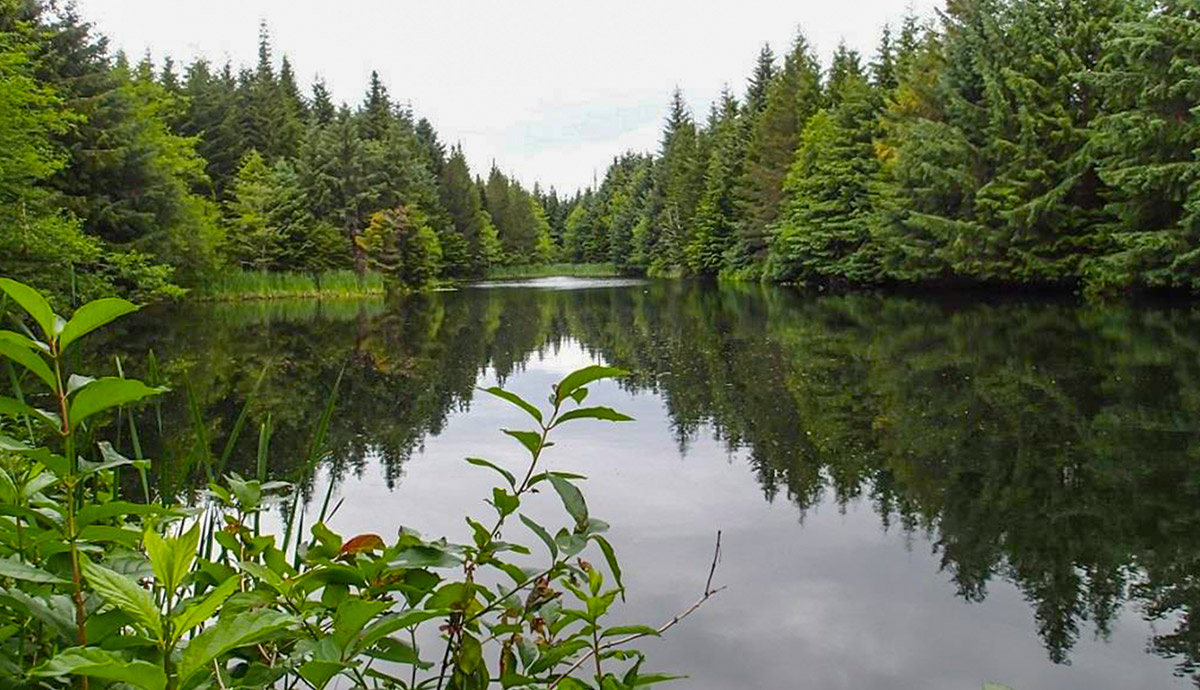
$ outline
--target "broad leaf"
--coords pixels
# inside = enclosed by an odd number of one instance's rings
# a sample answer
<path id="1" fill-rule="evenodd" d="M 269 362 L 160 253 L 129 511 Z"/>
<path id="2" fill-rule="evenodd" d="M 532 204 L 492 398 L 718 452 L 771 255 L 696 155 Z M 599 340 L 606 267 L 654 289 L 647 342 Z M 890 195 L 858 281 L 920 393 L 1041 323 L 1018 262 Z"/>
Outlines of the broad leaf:
<path id="1" fill-rule="evenodd" d="M 0 559 L 0 576 L 28 582 L 58 584 L 66 584 L 68 581 L 41 569 L 16 560 L 15 557 Z"/>
<path id="2" fill-rule="evenodd" d="M 593 365 L 578 370 L 567 375 L 555 388 L 556 402 L 561 404 L 569 396 L 573 394 L 582 387 L 597 380 L 628 375 L 627 371 L 616 368 Z"/>
<path id="3" fill-rule="evenodd" d="M 633 418 L 618 412 L 608 407 L 600 406 L 595 407 L 581 408 L 569 411 L 559 416 L 555 423 L 556 426 L 568 421 L 579 419 L 592 419 L 616 422 L 629 421 L 633 421 Z"/>
<path id="4" fill-rule="evenodd" d="M 566 479 L 551 473 L 549 480 L 560 497 L 567 511 L 575 520 L 578 526 L 587 525 L 588 512 L 584 496 L 577 487 Z"/>
<path id="5" fill-rule="evenodd" d="M 37 376 L 53 391 L 57 389 L 57 382 L 54 374 L 49 365 L 40 355 L 22 346 L 3 336 L 10 332 L 0 332 L 0 355 L 13 361 Z"/>
<path id="6" fill-rule="evenodd" d="M 536 432 L 504 429 L 503 433 L 518 440 L 528 449 L 531 454 L 537 454 L 542 447 L 542 436 Z M 551 445 L 547 443 L 546 446 Z"/>
<path id="7" fill-rule="evenodd" d="M 552 559 L 557 559 L 558 552 L 558 548 L 554 540 L 546 529 L 521 513 L 519 516 L 522 522 L 540 538 L 546 545 L 551 553 Z"/>
<path id="8" fill-rule="evenodd" d="M 206 671 L 214 660 L 231 651 L 267 640 L 294 623 L 293 617 L 268 609 L 256 611 L 229 617 L 204 630 L 183 649 L 179 669 L 180 677 L 184 685 L 195 675 Z"/>
<path id="9" fill-rule="evenodd" d="M 489 468 L 501 474 L 506 479 L 510 486 L 515 487 L 516 481 L 515 476 L 510 472 L 489 461 L 479 458 L 469 457 L 465 460 L 471 464 L 476 466 Z"/>
<path id="10" fill-rule="evenodd" d="M 359 649 L 366 648 L 393 633 L 432 619 L 448 616 L 450 612 L 446 609 L 426 610 L 414 610 L 385 616 L 364 629 L 357 643 Z"/>
<path id="11" fill-rule="evenodd" d="M 16 302 L 30 315 L 43 331 L 48 342 L 52 341 L 58 333 L 58 324 L 61 320 L 53 311 L 48 302 L 34 289 L 20 282 L 6 278 L 0 278 L 0 289 Z"/>
<path id="12" fill-rule="evenodd" d="M 59 350 L 65 350 L 73 342 L 84 335 L 122 316 L 136 311 L 138 307 L 127 300 L 116 298 L 105 298 L 92 301 L 80 307 L 67 322 L 59 335 Z"/>
<path id="13" fill-rule="evenodd" d="M 0 415 L 16 417 L 28 416 L 38 420 L 52 429 L 58 430 L 62 422 L 56 414 L 37 409 L 25 403 L 11 397 L 0 396 Z"/>
<path id="14" fill-rule="evenodd" d="M 72 426 L 78 425 L 85 419 L 104 410 L 138 401 L 168 391 L 163 387 L 150 387 L 140 381 L 113 377 L 105 377 L 96 380 L 79 390 L 74 396 L 69 409 Z"/>
<path id="15" fill-rule="evenodd" d="M 482 390 L 492 395 L 507 401 L 525 411 L 539 423 L 543 421 L 542 413 L 539 409 L 519 396 L 515 394 L 497 387 L 490 387 Z"/>
<path id="16" fill-rule="evenodd" d="M 127 661 L 113 652 L 94 647 L 67 649 L 34 670 L 31 675 L 43 677 L 86 676 L 123 683 L 147 690 L 164 690 L 167 682 L 165 674 L 160 666 L 141 660 Z"/>
<path id="17" fill-rule="evenodd" d="M 82 571 L 91 586 L 108 601 L 122 610 L 144 626 L 156 636 L 162 638 L 162 623 L 158 609 L 150 593 L 128 577 L 83 558 L 81 562 Z"/>

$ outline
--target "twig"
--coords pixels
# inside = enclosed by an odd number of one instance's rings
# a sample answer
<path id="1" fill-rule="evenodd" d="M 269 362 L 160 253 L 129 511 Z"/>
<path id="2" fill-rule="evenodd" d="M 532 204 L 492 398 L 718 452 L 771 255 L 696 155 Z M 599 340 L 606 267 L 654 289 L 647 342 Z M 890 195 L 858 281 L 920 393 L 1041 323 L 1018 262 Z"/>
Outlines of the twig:
<path id="1" fill-rule="evenodd" d="M 609 649 L 622 646 L 641 638 L 652 635 L 660 636 L 702 606 L 708 599 L 726 589 L 726 586 L 712 589 L 712 581 L 721 552 L 721 531 L 718 530 L 714 555 L 703 594 L 700 598 L 687 609 L 659 627 L 653 633 L 649 632 L 636 633 L 598 646 L 579 658 L 569 669 L 560 675 L 549 685 L 548 690 L 555 690 L 560 683 L 581 667 L 591 658 Z"/>

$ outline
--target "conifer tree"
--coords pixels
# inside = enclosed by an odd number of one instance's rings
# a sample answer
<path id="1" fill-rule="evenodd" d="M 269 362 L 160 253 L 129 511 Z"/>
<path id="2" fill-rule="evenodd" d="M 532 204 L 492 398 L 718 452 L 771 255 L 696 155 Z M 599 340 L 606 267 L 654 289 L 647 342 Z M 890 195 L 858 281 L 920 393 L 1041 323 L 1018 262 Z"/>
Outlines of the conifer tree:
<path id="1" fill-rule="evenodd" d="M 699 202 L 695 220 L 695 232 L 687 247 L 687 265 L 692 274 L 716 276 L 725 265 L 726 254 L 732 246 L 736 224 L 736 212 L 733 183 L 739 178 L 744 154 L 744 139 L 738 114 L 738 104 L 727 87 L 722 94 L 717 117 L 711 127 L 714 144 L 705 166 L 703 191 Z"/>
<path id="2" fill-rule="evenodd" d="M 880 278 L 879 259 L 868 228 L 873 212 L 871 185 L 877 174 L 878 164 L 873 145 L 877 132 L 877 100 L 862 71 L 853 60 L 848 60 L 837 80 L 830 83 L 826 98 L 832 105 L 817 112 L 806 125 L 796 157 L 785 184 L 785 208 L 773 239 L 767 275 L 779 281 L 868 284 Z"/>
<path id="3" fill-rule="evenodd" d="M 809 118 L 821 105 L 820 67 L 803 34 L 798 33 L 779 73 L 772 79 L 763 110 L 754 124 L 737 190 L 739 225 L 735 247 L 731 255 L 733 270 L 756 275 L 766 257 L 770 226 L 777 218 L 782 197 L 782 183 L 792 162 L 800 132 Z"/>
<path id="4" fill-rule="evenodd" d="M 1200 10 L 1194 2 L 1158 0 L 1118 25 L 1107 40 L 1094 80 L 1102 95 L 1105 113 L 1092 123 L 1092 140 L 1098 155 L 1099 174 L 1108 187 L 1106 208 L 1111 218 L 1112 245 L 1104 256 L 1085 267 L 1086 279 L 1097 289 L 1132 286 L 1200 287 L 1200 119 L 1195 108 L 1200 101 Z"/>

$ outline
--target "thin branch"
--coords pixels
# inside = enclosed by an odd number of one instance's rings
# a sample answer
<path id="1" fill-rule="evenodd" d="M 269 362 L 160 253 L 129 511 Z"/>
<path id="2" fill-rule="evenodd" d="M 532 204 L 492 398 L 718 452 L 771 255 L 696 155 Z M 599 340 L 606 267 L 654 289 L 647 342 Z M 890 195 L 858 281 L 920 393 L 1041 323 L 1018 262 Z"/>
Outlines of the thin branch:
<path id="1" fill-rule="evenodd" d="M 701 607 L 709 599 L 727 588 L 724 586 L 712 589 L 712 581 L 721 552 L 721 531 L 718 531 L 714 554 L 707 581 L 702 596 L 687 609 L 681 612 L 652 632 L 642 632 L 617 639 L 594 648 L 574 662 L 572 666 L 559 676 L 549 685 L 548 690 L 555 690 L 560 683 L 581 667 L 590 659 L 609 649 L 623 646 L 641 638 L 652 635 L 660 636 Z"/>

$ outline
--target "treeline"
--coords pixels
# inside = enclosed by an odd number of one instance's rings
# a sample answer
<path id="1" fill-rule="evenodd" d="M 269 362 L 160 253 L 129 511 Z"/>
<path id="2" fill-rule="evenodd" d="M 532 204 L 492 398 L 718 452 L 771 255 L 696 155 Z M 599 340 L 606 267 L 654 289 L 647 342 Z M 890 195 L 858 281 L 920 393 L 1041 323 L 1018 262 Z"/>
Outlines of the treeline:
<path id="1" fill-rule="evenodd" d="M 143 298 L 179 294 L 179 286 L 200 286 L 225 269 L 310 271 L 375 268 L 408 283 L 479 274 L 490 264 L 550 261 L 570 203 L 553 191 L 529 190 L 494 167 L 486 179 L 472 175 L 461 148 L 441 143 L 432 124 L 392 98 L 375 72 L 358 106 L 337 105 L 322 80 L 303 94 L 288 57 L 276 60 L 264 26 L 255 66 L 214 65 L 201 58 L 181 68 L 169 58 L 155 66 L 148 57 L 133 65 L 68 5 L 46 0 L 0 0 L 0 273 L 79 299 L 115 291 Z"/>
<path id="2" fill-rule="evenodd" d="M 1088 287 L 1093 290 L 1151 287 L 1200 288 L 1200 12 L 1193 0 L 950 0 L 936 23 L 909 16 L 895 33 L 885 26 L 878 48 L 869 60 L 842 45 L 825 70 L 801 32 L 781 61 L 765 46 L 740 101 L 727 89 L 700 124 L 676 90 L 657 155 L 627 154 L 614 160 L 599 188 L 589 190 L 565 224 L 564 251 L 574 261 L 610 260 L 622 267 L 662 275 L 712 275 L 824 285 L 911 282 L 984 282 Z"/>

